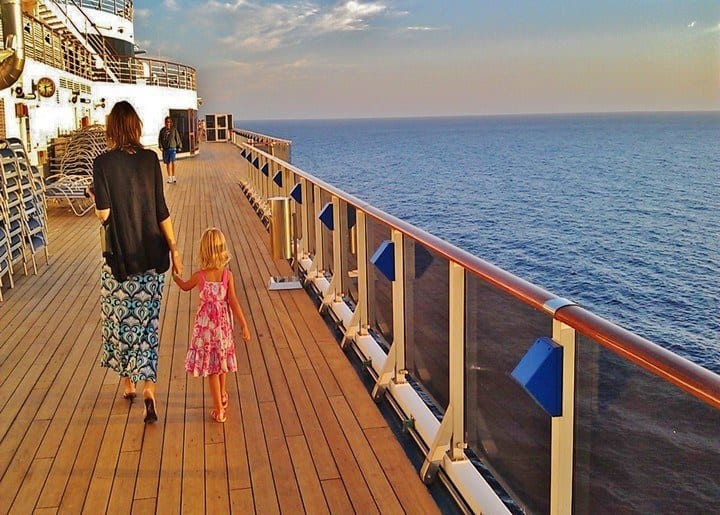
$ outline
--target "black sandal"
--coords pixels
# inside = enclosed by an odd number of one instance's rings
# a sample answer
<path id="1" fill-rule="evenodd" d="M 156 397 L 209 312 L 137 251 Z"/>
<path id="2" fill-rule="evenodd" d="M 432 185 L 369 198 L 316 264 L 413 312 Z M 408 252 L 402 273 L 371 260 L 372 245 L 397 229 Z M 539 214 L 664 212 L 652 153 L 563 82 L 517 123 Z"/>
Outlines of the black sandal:
<path id="1" fill-rule="evenodd" d="M 158 418 L 155 408 L 155 402 L 152 396 L 144 399 L 146 413 L 144 419 L 144 423 L 148 424 L 156 422 Z"/>

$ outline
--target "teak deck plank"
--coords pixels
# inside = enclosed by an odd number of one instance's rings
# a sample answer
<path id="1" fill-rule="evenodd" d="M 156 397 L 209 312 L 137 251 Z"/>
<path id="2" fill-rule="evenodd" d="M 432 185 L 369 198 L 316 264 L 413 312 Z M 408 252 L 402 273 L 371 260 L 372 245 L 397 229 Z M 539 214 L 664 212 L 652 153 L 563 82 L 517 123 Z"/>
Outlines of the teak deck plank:
<path id="1" fill-rule="evenodd" d="M 90 214 L 77 218 L 64 206 L 49 205 L 50 265 L 38 254 L 38 275 L 15 274 L 15 288 L 3 287 L 4 302 L 0 302 L 0 492 L 0 514 L 16 512 L 53 513 L 364 513 L 436 513 L 440 511 L 310 297 L 303 291 L 268 291 L 268 277 L 293 273 L 286 262 L 271 259 L 268 233 L 240 189 L 241 171 L 246 164 L 236 147 L 228 144 L 207 144 L 198 156 L 177 162 L 178 182 L 165 187 L 187 278 L 197 267 L 197 248 L 201 232 L 208 226 L 219 226 L 227 236 L 238 297 L 253 334 L 247 344 L 236 333 L 237 373 L 228 375 L 229 406 L 227 423 L 217 425 L 208 414 L 213 405 L 205 379 L 186 376 L 184 362 L 198 300 L 198 292 L 182 293 L 167 273 L 159 327 L 161 338 L 156 395 L 160 422 L 147 426 L 143 425 L 142 383 L 138 385 L 138 397 L 133 404 L 121 398 L 123 388 L 116 374 L 100 367 L 99 279 L 100 263 L 96 219 Z"/>

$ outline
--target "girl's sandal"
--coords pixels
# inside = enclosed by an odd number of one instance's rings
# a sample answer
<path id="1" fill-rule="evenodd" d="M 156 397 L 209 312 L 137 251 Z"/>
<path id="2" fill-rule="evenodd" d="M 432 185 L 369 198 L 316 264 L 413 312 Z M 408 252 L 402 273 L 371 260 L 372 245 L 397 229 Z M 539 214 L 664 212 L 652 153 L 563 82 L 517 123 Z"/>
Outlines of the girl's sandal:
<path id="1" fill-rule="evenodd" d="M 211 411 L 211 416 L 215 422 L 222 423 L 226 421 L 225 409 L 218 410 L 214 409 L 212 410 Z"/>
<path id="2" fill-rule="evenodd" d="M 222 395 L 222 400 L 221 398 L 222 405 L 222 409 L 225 410 L 227 409 L 229 402 L 229 397 L 227 392 L 224 392 Z"/>

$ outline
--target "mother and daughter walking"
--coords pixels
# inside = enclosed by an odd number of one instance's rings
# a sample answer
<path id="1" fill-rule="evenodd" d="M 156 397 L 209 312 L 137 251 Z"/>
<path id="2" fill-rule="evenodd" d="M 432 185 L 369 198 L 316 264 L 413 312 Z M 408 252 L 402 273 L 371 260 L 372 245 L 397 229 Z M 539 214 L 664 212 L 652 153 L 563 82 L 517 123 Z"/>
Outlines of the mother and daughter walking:
<path id="1" fill-rule="evenodd" d="M 237 371 L 231 313 L 240 325 L 241 335 L 246 342 L 250 337 L 249 327 L 236 296 L 233 276 L 227 267 L 230 258 L 224 236 L 219 229 L 209 228 L 201 237 L 199 270 L 186 281 L 182 279 L 183 267 L 164 193 L 162 174 L 157 154 L 141 145 L 142 123 L 131 103 L 120 101 L 112 108 L 106 123 L 108 150 L 95 159 L 93 167 L 94 186 L 88 192 L 95 202 L 95 211 L 102 224 L 106 244 L 103 253 L 105 260 L 101 270 L 101 296 L 100 301 L 103 351 L 101 365 L 117 372 L 123 384 L 123 397 L 132 402 L 136 396 L 136 384 L 143 380 L 144 423 L 152 423 L 158 421 L 158 409 L 155 394 L 159 344 L 158 324 L 166 272 L 172 267 L 173 279 L 184 292 L 198 286 L 200 290 L 200 303 L 185 364 L 186 371 L 193 376 L 207 377 L 214 404 L 211 416 L 216 422 L 225 422 L 228 403 L 225 374 Z"/>

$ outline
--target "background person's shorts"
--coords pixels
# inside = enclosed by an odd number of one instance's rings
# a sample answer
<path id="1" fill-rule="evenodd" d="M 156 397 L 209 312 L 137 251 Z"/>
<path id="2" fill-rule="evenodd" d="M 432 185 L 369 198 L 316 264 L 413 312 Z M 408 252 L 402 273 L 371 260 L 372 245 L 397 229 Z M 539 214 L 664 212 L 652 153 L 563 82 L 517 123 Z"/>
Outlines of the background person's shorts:
<path id="1" fill-rule="evenodd" d="M 163 150 L 163 162 L 166 164 L 176 161 L 176 148 L 169 148 Z"/>

